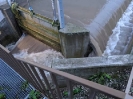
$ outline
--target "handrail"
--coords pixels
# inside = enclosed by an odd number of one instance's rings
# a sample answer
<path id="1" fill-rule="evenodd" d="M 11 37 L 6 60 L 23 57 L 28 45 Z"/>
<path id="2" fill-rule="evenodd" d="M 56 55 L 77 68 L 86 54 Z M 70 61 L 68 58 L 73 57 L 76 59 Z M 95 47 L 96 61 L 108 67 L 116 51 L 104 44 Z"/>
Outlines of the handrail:
<path id="1" fill-rule="evenodd" d="M 62 76 L 70 80 L 77 82 L 86 86 L 94 89 L 104 93 L 108 94 L 112 96 L 114 96 L 121 99 L 125 99 L 124 98 L 126 94 L 125 93 L 111 88 L 98 84 L 91 81 L 87 80 L 84 79 L 70 74 L 57 70 L 51 68 L 46 66 L 44 66 L 40 64 L 33 62 L 18 58 L 16 58 L 16 59 L 25 63 L 27 63 L 34 67 L 34 66 L 47 71 L 50 72 L 54 73 L 55 74 Z"/>
<path id="2" fill-rule="evenodd" d="M 60 77 L 64 79 L 66 81 L 65 84 L 67 84 L 68 96 L 69 98 L 67 99 L 73 99 L 73 89 L 76 84 L 82 86 L 84 90 L 84 88 L 88 88 L 87 89 L 89 88 L 90 92 L 87 99 L 95 99 L 93 98 L 97 96 L 97 93 L 103 94 L 106 96 L 112 97 L 115 99 L 131 99 L 133 98 L 129 95 L 123 92 L 110 88 L 106 86 L 101 85 L 90 81 L 73 75 L 57 70 L 51 68 L 46 66 L 44 66 L 40 64 L 23 59 L 18 58 L 14 58 L 1 44 L 0 47 L 0 58 L 5 61 L 9 65 L 25 79 L 38 90 L 48 97 L 50 99 L 62 99 L 62 94 L 60 90 L 59 85 L 58 83 L 60 79 L 59 79 Z M 50 75 L 51 79 L 48 78 L 44 72 L 45 71 L 46 71 L 50 73 Z M 49 81 L 52 80 L 52 84 L 54 84 L 54 87 L 52 87 Z M 55 98 L 55 94 L 53 93 L 56 93 L 56 97 L 58 97 L 59 98 Z"/>

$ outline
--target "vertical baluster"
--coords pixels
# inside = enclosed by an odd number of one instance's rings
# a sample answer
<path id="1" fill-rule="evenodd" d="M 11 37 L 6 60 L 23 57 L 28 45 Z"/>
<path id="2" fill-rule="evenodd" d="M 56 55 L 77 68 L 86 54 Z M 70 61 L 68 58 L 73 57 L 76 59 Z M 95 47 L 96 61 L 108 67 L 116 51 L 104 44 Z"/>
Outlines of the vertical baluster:
<path id="1" fill-rule="evenodd" d="M 53 99 L 54 97 L 53 90 L 51 88 L 46 76 L 43 70 L 41 69 L 39 69 L 40 74 L 41 72 L 42 77 L 44 80 L 46 85 L 52 96 Z"/>
<path id="2" fill-rule="evenodd" d="M 62 99 L 61 93 L 57 82 L 56 77 L 53 73 L 50 73 L 51 76 L 54 83 L 55 84 L 58 97 L 58 99 Z"/>
<path id="3" fill-rule="evenodd" d="M 32 84 L 33 81 L 32 78 L 28 73 L 25 67 L 25 66 L 29 66 L 28 65 L 23 63 L 24 62 L 20 62 L 22 63 L 22 70 L 25 75 L 24 79 L 25 79 L 30 83 Z"/>
<path id="4" fill-rule="evenodd" d="M 29 66 L 25 63 L 23 63 L 24 65 L 23 66 L 26 71 L 27 75 L 26 73 L 28 80 L 29 78 L 28 82 L 32 84 L 30 85 L 32 85 L 36 88 L 38 88 L 36 83 L 29 72 L 26 67 L 27 67 Z"/>
<path id="5" fill-rule="evenodd" d="M 91 89 L 91 92 L 89 93 L 90 95 L 89 94 L 89 99 L 94 99 L 96 95 L 96 90 L 95 89 Z"/>
<path id="6" fill-rule="evenodd" d="M 66 79 L 67 83 L 68 93 L 68 97 L 69 99 L 73 99 L 73 89 L 72 82 L 68 79 Z"/>
<path id="7" fill-rule="evenodd" d="M 32 79 L 33 83 L 34 84 L 36 89 L 40 90 L 41 88 L 38 83 L 34 75 L 30 69 L 28 63 L 27 66 L 24 62 L 25 66 L 25 67 L 28 73 Z"/>
<path id="8" fill-rule="evenodd" d="M 18 73 L 19 71 L 20 76 L 22 76 L 26 81 L 27 79 L 27 74 L 26 76 L 27 73 L 24 67 L 23 66 L 23 62 L 19 61 L 17 61 L 21 64 L 18 66 L 18 65 L 15 67 L 20 67 L 16 70 L 14 70 Z"/>
<path id="9" fill-rule="evenodd" d="M 35 75 L 42 87 L 42 90 L 45 90 L 41 93 L 43 93 L 49 97 L 50 99 L 50 95 L 46 93 L 48 92 L 47 91 L 44 84 L 39 76 L 39 75 L 36 70 L 35 67 L 31 66 L 31 68 Z"/>

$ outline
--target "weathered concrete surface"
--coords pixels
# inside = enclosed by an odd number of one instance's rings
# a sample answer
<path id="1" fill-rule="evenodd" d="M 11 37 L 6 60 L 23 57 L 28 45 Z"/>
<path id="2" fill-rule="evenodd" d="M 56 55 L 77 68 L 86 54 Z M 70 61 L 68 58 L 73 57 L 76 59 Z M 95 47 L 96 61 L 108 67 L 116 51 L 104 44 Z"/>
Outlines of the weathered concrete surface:
<path id="1" fill-rule="evenodd" d="M 59 30 L 61 31 L 59 31 L 60 39 L 62 54 L 67 58 L 75 58 L 84 57 L 85 53 L 87 52 L 87 48 L 89 44 L 89 38 L 88 40 L 89 36 L 89 32 L 85 29 L 81 27 L 78 27 L 74 25 L 69 23 L 69 24 L 66 25 L 65 28 Z"/>
<path id="2" fill-rule="evenodd" d="M 67 72 L 74 75 L 81 77 L 86 78 L 90 75 L 94 74 L 98 72 L 115 72 L 115 71 L 123 69 L 128 67 L 133 66 L 133 55 L 115 55 L 113 56 L 96 57 L 82 58 L 78 58 L 62 59 L 54 60 L 52 64 L 52 68 Z"/>

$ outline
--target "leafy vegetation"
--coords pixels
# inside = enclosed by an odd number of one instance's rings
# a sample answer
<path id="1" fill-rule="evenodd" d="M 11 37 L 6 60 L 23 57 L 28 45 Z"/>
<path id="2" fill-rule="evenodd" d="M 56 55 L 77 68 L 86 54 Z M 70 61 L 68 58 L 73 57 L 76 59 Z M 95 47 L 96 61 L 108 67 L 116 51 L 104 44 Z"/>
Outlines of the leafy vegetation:
<path id="1" fill-rule="evenodd" d="M 126 69 L 123 69 L 125 70 L 110 73 L 100 72 L 94 75 L 89 76 L 88 79 L 88 80 L 98 83 L 102 85 L 105 85 L 112 88 L 122 91 L 124 91 L 127 83 L 128 77 L 129 79 L 130 70 Z"/>
<path id="2" fill-rule="evenodd" d="M 41 98 L 41 93 L 40 92 L 36 90 L 32 90 L 29 95 L 29 99 L 37 99 Z"/>
<path id="3" fill-rule="evenodd" d="M 6 90 L 10 91 L 11 88 L 7 86 L 5 87 L 0 86 L 0 91 Z M 6 94 L 4 93 L 0 93 L 0 99 L 6 99 Z"/>
<path id="4" fill-rule="evenodd" d="M 1 95 L 0 93 L 0 99 L 6 99 L 6 95 L 2 93 Z"/>
<path id="5" fill-rule="evenodd" d="M 104 85 L 112 79 L 111 75 L 108 74 L 103 72 L 101 72 L 94 75 L 91 75 L 88 79 L 88 80 L 93 81 L 100 84 Z"/>
<path id="6" fill-rule="evenodd" d="M 79 94 L 82 90 L 81 86 L 80 88 L 77 88 L 73 89 L 73 95 Z M 63 96 L 68 96 L 68 91 L 64 91 L 63 94 Z"/>
<path id="7" fill-rule="evenodd" d="M 19 95 L 23 92 L 27 92 L 27 89 L 29 85 L 28 81 L 25 81 L 25 83 L 24 81 L 20 87 L 20 91 L 17 92 L 15 97 L 17 98 L 15 99 L 20 99 Z M 38 99 L 42 97 L 40 96 L 42 96 L 40 92 L 36 90 L 31 90 L 29 94 L 29 95 L 28 99 Z M 4 87 L 0 86 L 0 91 L 2 91 L 6 90 L 11 91 L 10 89 L 12 89 L 8 87 Z M 6 99 L 6 94 L 4 93 L 0 93 L 0 99 Z"/>

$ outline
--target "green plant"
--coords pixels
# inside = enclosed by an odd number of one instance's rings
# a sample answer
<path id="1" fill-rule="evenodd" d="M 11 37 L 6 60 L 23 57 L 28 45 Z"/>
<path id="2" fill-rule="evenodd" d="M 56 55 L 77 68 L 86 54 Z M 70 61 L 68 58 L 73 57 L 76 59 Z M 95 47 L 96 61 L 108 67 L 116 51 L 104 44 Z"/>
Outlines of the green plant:
<path id="1" fill-rule="evenodd" d="M 107 83 L 106 82 L 111 80 L 112 78 L 109 74 L 102 72 L 98 73 L 94 75 L 91 75 L 88 79 L 88 80 L 93 81 L 95 82 L 103 85 Z"/>
<path id="2" fill-rule="evenodd" d="M 21 86 L 21 90 L 26 90 L 26 89 L 29 85 L 28 81 L 24 81 L 26 82 L 23 82 Z"/>
<path id="3" fill-rule="evenodd" d="M 0 93 L 0 99 L 6 99 L 6 95 L 2 93 L 1 95 Z"/>
<path id="4" fill-rule="evenodd" d="M 19 99 L 20 92 L 21 93 L 24 91 L 26 92 L 26 88 L 27 89 L 29 85 L 28 81 L 24 81 L 20 87 L 20 91 L 19 90 L 16 94 L 16 98 Z"/>
<path id="5" fill-rule="evenodd" d="M 39 99 L 41 97 L 41 93 L 40 92 L 36 90 L 32 90 L 29 95 L 29 99 Z"/>
<path id="6" fill-rule="evenodd" d="M 79 88 L 75 88 L 73 91 L 73 95 L 78 94 L 82 91 L 81 87 Z M 68 96 L 68 91 L 64 91 L 63 94 L 63 96 Z"/>
<path id="7" fill-rule="evenodd" d="M 10 91 L 11 88 L 7 86 L 6 87 L 0 86 L 0 91 L 6 90 Z M 0 93 L 0 99 L 6 99 L 6 94 L 4 93 Z"/>
<path id="8" fill-rule="evenodd" d="M 21 94 L 24 90 L 26 92 L 29 85 L 28 81 L 24 81 L 20 87 L 20 91 L 17 92 L 16 95 L 15 99 L 21 99 L 19 98 L 20 92 Z M 41 98 L 41 93 L 40 92 L 36 90 L 31 90 L 33 91 L 30 91 L 28 99 L 37 99 Z M 7 87 L 4 87 L 0 86 L 0 91 L 5 90 L 5 89 L 10 91 L 11 88 Z M 6 95 L 4 93 L 0 93 L 0 99 L 6 99 Z"/>

